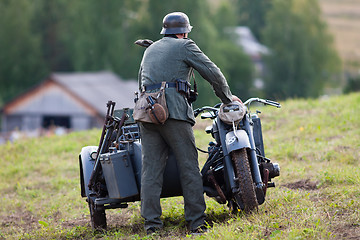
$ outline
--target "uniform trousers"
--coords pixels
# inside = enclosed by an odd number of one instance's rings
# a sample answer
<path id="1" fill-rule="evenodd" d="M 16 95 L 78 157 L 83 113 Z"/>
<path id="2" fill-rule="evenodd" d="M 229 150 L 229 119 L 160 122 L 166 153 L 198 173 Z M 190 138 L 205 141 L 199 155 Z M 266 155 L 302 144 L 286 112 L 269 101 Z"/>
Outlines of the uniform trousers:
<path id="1" fill-rule="evenodd" d="M 194 230 L 198 227 L 204 224 L 206 204 L 204 198 L 202 180 L 198 163 L 198 156 L 192 127 L 189 122 L 172 119 L 168 119 L 163 126 L 150 123 L 139 123 L 140 127 L 142 151 L 142 165 L 141 188 L 141 214 L 145 221 L 145 230 L 151 227 L 162 228 L 163 224 L 160 218 L 162 212 L 160 202 L 160 195 L 162 190 L 163 180 L 163 175 L 166 164 L 168 153 L 170 149 L 175 155 L 179 171 L 184 200 L 184 204 L 185 220 L 187 221 L 189 230 Z"/>

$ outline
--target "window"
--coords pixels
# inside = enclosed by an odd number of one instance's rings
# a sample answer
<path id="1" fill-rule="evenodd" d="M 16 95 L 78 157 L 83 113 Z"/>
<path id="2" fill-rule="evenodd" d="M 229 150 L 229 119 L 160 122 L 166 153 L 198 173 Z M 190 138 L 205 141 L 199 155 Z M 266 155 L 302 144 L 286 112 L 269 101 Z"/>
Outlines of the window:
<path id="1" fill-rule="evenodd" d="M 71 128 L 70 123 L 70 117 L 68 116 L 52 116 L 48 115 L 50 116 L 44 116 L 42 122 L 42 127 L 44 128 L 48 128 L 51 126 L 58 126 L 67 128 Z"/>

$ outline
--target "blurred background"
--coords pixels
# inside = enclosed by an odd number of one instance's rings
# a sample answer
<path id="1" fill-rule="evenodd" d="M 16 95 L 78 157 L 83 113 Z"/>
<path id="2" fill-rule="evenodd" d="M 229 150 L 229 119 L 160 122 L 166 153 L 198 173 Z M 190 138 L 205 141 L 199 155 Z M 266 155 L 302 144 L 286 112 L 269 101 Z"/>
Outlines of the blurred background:
<path id="1" fill-rule="evenodd" d="M 124 81 L 135 81 L 144 49 L 134 44 L 137 39 L 148 39 L 157 40 L 162 37 L 160 33 L 163 18 L 168 12 L 181 11 L 187 13 L 194 28 L 188 37 L 194 40 L 205 54 L 220 67 L 227 79 L 233 93 L 243 100 L 255 96 L 281 100 L 289 98 L 315 98 L 320 96 L 360 91 L 360 2 L 356 0 L 183 0 L 90 0 L 82 1 L 60 0 L 0 0 L 0 105 L 3 115 L 10 114 L 9 103 L 15 114 L 14 101 L 38 86 L 55 73 L 95 73 L 104 72 L 114 74 Z M 213 105 L 219 101 L 212 92 L 209 84 L 196 74 L 199 97 L 194 107 L 205 105 Z M 120 86 L 118 95 L 124 94 Z M 105 84 L 99 78 L 98 85 Z M 47 117 L 47 125 L 53 119 Z"/>

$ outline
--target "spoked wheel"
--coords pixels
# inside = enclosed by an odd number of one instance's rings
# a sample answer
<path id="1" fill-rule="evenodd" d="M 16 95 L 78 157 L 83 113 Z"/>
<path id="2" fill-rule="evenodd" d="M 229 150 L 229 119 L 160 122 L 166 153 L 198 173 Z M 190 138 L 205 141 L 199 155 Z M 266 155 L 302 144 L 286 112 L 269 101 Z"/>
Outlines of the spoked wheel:
<path id="1" fill-rule="evenodd" d="M 89 198 L 87 199 L 88 203 L 90 212 L 90 217 L 91 225 L 92 229 L 97 230 L 105 230 L 107 226 L 105 209 L 103 205 L 101 205 L 95 206 L 93 199 Z"/>
<path id="2" fill-rule="evenodd" d="M 233 202 L 237 204 L 238 208 L 239 208 L 248 212 L 258 208 L 258 202 L 256 197 L 255 188 L 252 177 L 248 158 L 246 148 L 241 148 L 243 149 L 236 150 L 231 153 L 234 166 L 235 170 L 235 174 L 238 182 L 239 189 L 240 191 L 233 196 Z"/>

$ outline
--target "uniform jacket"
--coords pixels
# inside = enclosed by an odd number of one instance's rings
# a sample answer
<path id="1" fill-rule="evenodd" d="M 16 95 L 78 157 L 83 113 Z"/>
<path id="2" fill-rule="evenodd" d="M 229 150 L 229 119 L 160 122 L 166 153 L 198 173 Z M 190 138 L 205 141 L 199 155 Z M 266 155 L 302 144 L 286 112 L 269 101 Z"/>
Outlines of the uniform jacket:
<path id="1" fill-rule="evenodd" d="M 160 83 L 164 81 L 169 82 L 174 82 L 178 79 L 190 81 L 193 69 L 199 72 L 199 74 L 211 84 L 216 95 L 220 98 L 223 103 L 227 103 L 231 102 L 232 95 L 226 80 L 219 68 L 206 56 L 192 40 L 188 39 L 179 39 L 171 37 L 165 37 L 153 43 L 145 50 L 141 64 L 138 78 L 140 91 L 144 86 Z M 166 88 L 165 93 L 167 104 L 169 111 L 169 118 L 187 121 L 194 125 L 195 122 L 194 114 L 191 106 L 183 95 L 177 92 L 175 88 Z"/>

